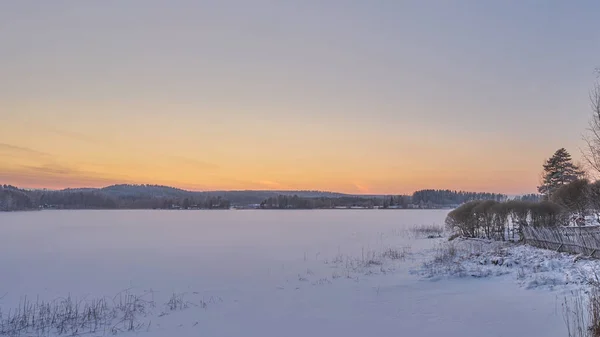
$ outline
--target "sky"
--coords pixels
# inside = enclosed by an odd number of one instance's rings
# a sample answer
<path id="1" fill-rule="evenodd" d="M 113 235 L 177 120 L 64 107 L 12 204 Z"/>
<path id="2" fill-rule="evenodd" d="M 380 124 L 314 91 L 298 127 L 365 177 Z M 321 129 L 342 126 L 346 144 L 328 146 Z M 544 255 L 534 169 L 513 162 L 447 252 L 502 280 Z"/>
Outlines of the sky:
<path id="1" fill-rule="evenodd" d="M 174 1 L 139 0 L 67 1 L 4 0 L 0 4 L 0 182 L 30 188 L 98 187 L 118 183 L 145 183 L 169 185 L 194 190 L 282 189 L 325 190 L 353 193 L 399 194 L 432 187 L 515 194 L 536 192 L 543 161 L 563 146 L 578 160 L 590 113 L 588 94 L 596 79 L 594 69 L 600 66 L 599 1 L 397 1 L 268 1 L 264 0 Z"/>

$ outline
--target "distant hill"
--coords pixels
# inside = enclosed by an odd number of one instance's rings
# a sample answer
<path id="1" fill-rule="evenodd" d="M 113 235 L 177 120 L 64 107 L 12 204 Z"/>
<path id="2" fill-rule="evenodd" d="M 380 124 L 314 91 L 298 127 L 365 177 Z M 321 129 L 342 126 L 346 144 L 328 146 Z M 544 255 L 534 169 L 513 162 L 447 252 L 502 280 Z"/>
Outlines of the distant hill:
<path id="1" fill-rule="evenodd" d="M 234 205 L 240 205 L 259 204 L 266 199 L 280 195 L 292 196 L 296 195 L 303 198 L 315 198 L 319 197 L 334 198 L 346 196 L 351 196 L 347 194 L 321 191 L 286 191 L 282 190 L 278 191 L 258 190 L 218 191 L 190 191 L 168 186 L 156 185 L 148 185 L 144 184 L 140 185 L 121 184 L 119 185 L 113 185 L 98 189 L 81 189 L 86 191 L 97 190 L 115 197 L 129 197 L 150 196 L 160 198 L 195 198 L 218 197 L 229 200 Z"/>
<path id="2" fill-rule="evenodd" d="M 167 197 L 177 198 L 180 197 L 192 196 L 199 192 L 193 192 L 173 187 L 158 185 L 137 185 L 121 184 L 119 185 L 113 185 L 98 189 L 96 189 L 109 195 L 121 197 L 134 197 L 138 196 Z"/>
<path id="3" fill-rule="evenodd" d="M 438 190 L 424 190 L 415 192 L 412 196 L 404 195 L 356 195 L 323 191 L 249 190 L 227 191 L 191 191 L 168 186 L 144 184 L 139 185 L 127 184 L 120 184 L 99 188 L 81 188 L 57 190 L 28 190 L 9 185 L 0 185 L 0 210 L 20 210 L 40 208 L 75 209 L 171 209 L 175 208 L 210 209 L 222 209 L 234 206 L 244 207 L 249 206 L 273 209 L 339 208 L 350 207 L 375 208 L 444 208 L 453 207 L 469 200 L 506 200 L 506 196 L 501 194 Z"/>

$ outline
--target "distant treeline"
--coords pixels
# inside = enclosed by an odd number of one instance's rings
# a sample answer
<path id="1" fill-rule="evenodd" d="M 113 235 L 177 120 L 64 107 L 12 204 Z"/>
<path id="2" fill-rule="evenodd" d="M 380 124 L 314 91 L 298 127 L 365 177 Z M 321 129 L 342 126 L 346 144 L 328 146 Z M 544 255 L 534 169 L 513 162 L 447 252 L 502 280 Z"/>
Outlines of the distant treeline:
<path id="1" fill-rule="evenodd" d="M 186 209 L 190 208 L 205 209 L 230 209 L 230 202 L 219 196 L 196 196 L 183 191 L 167 187 L 147 185 L 143 187 L 131 185 L 113 186 L 102 189 L 69 189 L 57 191 L 41 190 L 25 190 L 9 185 L 0 185 L 0 211 L 12 211 L 36 209 L 160 209 Z M 123 188 L 127 186 L 131 188 Z"/>
<path id="2" fill-rule="evenodd" d="M 527 202 L 533 202 L 535 203 L 540 202 L 543 200 L 543 196 L 539 194 L 526 194 L 513 199 L 514 200 L 522 201 Z"/>
<path id="3" fill-rule="evenodd" d="M 46 208 L 59 209 L 226 209 L 232 206 L 271 209 L 299 209 L 356 208 L 394 208 L 398 209 L 417 208 L 425 209 L 452 208 L 467 202 L 477 200 L 486 200 L 503 201 L 507 199 L 506 195 L 490 193 L 480 193 L 444 190 L 420 190 L 411 195 L 396 195 L 392 196 L 374 195 L 354 195 L 317 191 L 223 191 L 201 192 L 188 191 L 172 187 L 156 185 L 128 185 L 124 184 L 98 188 L 67 189 L 58 191 L 46 190 L 27 190 L 8 185 L 0 185 L 0 211 L 10 211 Z M 522 197 L 525 201 L 537 201 L 538 195 L 530 195 Z"/>
<path id="4" fill-rule="evenodd" d="M 366 197 L 356 196 L 330 197 L 305 198 L 294 195 L 290 196 L 286 195 L 280 195 L 276 197 L 271 197 L 263 201 L 259 207 L 263 209 L 321 209 L 344 208 L 350 208 L 354 207 L 361 208 L 409 208 L 410 200 L 409 196 Z"/>
<path id="5" fill-rule="evenodd" d="M 456 206 L 470 201 L 483 200 L 504 201 L 509 198 L 503 194 L 469 192 L 445 190 L 422 190 L 413 193 L 411 202 L 424 208 L 432 208 L 450 206 Z"/>
<path id="6" fill-rule="evenodd" d="M 504 194 L 486 193 L 482 193 L 446 190 L 423 190 L 415 192 L 413 195 L 383 196 L 352 196 L 334 197 L 306 198 L 300 197 L 296 195 L 279 195 L 275 197 L 270 197 L 260 203 L 260 208 L 267 209 L 317 209 L 340 208 L 349 208 L 353 207 L 362 208 L 381 208 L 386 209 L 390 208 L 401 209 L 429 209 L 452 208 L 471 201 L 490 200 L 500 202 L 505 201 L 509 198 Z M 529 201 L 538 201 L 540 196 L 533 194 L 517 198 L 518 200 Z"/>

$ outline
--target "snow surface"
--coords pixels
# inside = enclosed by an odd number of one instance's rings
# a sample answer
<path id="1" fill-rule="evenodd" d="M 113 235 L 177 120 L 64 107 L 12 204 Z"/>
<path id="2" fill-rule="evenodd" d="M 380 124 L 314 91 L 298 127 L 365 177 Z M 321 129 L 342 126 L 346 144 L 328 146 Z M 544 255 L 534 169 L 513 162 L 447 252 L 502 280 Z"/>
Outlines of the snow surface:
<path id="1" fill-rule="evenodd" d="M 135 320 L 140 325 L 136 332 L 122 332 L 118 335 L 161 336 L 424 336 L 566 336 L 560 305 L 565 296 L 585 285 L 597 262 L 583 259 L 575 262 L 573 256 L 534 249 L 530 247 L 466 241 L 455 242 L 457 254 L 444 260 L 450 264 L 436 262 L 446 243 L 444 239 L 429 239 L 415 236 L 408 230 L 415 225 L 442 224 L 447 211 L 407 211 L 332 210 L 326 211 L 50 211 L 0 214 L 0 307 L 4 313 L 22 303 L 24 296 L 49 300 L 69 296 L 85 301 L 114 295 L 125 290 L 150 300 L 156 304 Z M 185 308 L 171 310 L 165 305 L 174 293 L 184 298 Z M 104 330 L 90 335 L 110 334 Z"/>

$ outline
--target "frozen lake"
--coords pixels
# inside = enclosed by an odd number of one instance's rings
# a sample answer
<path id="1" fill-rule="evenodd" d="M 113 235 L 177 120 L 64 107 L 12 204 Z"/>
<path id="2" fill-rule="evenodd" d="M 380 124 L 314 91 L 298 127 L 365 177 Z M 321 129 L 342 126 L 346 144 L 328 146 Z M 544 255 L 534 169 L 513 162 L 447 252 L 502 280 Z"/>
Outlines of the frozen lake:
<path id="1" fill-rule="evenodd" d="M 521 289 L 509 278 L 497 278 L 492 280 L 456 279 L 434 282 L 420 279 L 409 271 L 418 266 L 438 240 L 412 238 L 406 231 L 415 225 L 443 224 L 447 211 L 355 210 L 310 211 L 56 211 L 0 213 L 0 297 L 2 312 L 18 305 L 24 296 L 51 299 L 69 295 L 79 298 L 95 298 L 114 295 L 126 289 L 133 292 L 151 292 L 158 309 L 143 318 L 149 327 L 137 333 L 144 336 L 359 336 L 494 336 L 566 336 L 556 293 Z M 410 251 L 410 258 L 368 269 L 352 266 L 357 261 L 362 261 L 389 248 Z M 196 306 L 161 317 L 161 307 L 173 293 L 184 294 L 190 303 L 208 303 L 205 309 Z"/>

